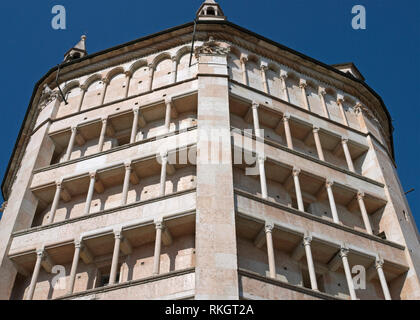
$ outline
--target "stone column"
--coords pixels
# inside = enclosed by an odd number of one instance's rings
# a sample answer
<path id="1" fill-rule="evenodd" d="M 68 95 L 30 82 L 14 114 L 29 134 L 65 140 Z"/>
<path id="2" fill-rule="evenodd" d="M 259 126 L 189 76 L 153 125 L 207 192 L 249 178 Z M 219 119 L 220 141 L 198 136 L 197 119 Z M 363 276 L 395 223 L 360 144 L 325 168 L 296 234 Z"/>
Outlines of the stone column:
<path id="1" fill-rule="evenodd" d="M 164 227 L 162 222 L 157 222 L 156 224 L 155 222 L 156 230 L 155 248 L 154 255 L 153 275 L 159 275 L 160 271 L 160 259 L 161 251 L 162 235 L 162 231 Z"/>
<path id="2" fill-rule="evenodd" d="M 268 66 L 264 64 L 262 64 L 261 67 L 261 72 L 262 80 L 263 84 L 264 92 L 268 94 L 269 92 L 268 84 L 267 79 L 266 71 L 268 70 Z"/>
<path id="3" fill-rule="evenodd" d="M 288 76 L 288 74 L 286 71 L 282 70 L 280 72 L 280 77 L 282 86 L 283 98 L 286 102 L 290 103 L 289 93 L 288 92 L 286 80 Z"/>
<path id="4" fill-rule="evenodd" d="M 302 79 L 301 78 L 299 85 L 299 87 L 301 88 L 302 96 L 303 106 L 306 110 L 310 111 L 309 104 L 306 92 L 307 83 L 306 80 Z"/>
<path id="5" fill-rule="evenodd" d="M 325 99 L 326 92 L 325 88 L 321 87 L 319 87 L 319 96 L 321 101 L 322 109 L 323 107 L 324 116 L 329 119 L 330 118 L 328 110 Z"/>
<path id="6" fill-rule="evenodd" d="M 116 231 L 115 233 L 114 231 L 114 236 L 115 240 L 113 253 L 112 260 L 110 275 L 109 281 L 109 285 L 114 285 L 116 282 L 116 274 L 117 276 L 119 258 L 120 248 L 121 243 L 122 235 L 121 231 Z"/>
<path id="7" fill-rule="evenodd" d="M 265 170 L 265 163 L 266 159 L 265 157 L 260 155 L 258 158 L 259 172 L 260 176 L 261 192 L 262 198 L 267 199 L 268 195 L 267 190 L 267 186 Z"/>
<path id="8" fill-rule="evenodd" d="M 348 167 L 348 168 L 351 172 L 355 172 L 355 170 L 351 156 L 348 146 L 348 139 L 342 139 L 342 144 L 345 157 Z"/>
<path id="9" fill-rule="evenodd" d="M 74 145 L 76 136 L 77 134 L 77 130 L 78 130 L 77 126 L 71 128 L 71 135 L 67 149 L 64 161 L 68 161 L 70 160 Z"/>
<path id="10" fill-rule="evenodd" d="M 56 183 L 56 190 L 54 198 L 52 203 L 50 215 L 47 223 L 51 225 L 54 221 L 55 216 L 56 212 L 59 202 L 61 194 L 62 186 L 62 182 L 61 180 Z"/>
<path id="11" fill-rule="evenodd" d="M 310 279 L 311 285 L 312 290 L 314 290 L 318 291 L 318 287 L 317 282 L 315 269 L 312 255 L 311 248 L 312 237 L 308 235 L 306 235 L 303 240 L 303 243 L 305 251 L 307 262 Z"/>
<path id="12" fill-rule="evenodd" d="M 254 129 L 256 137 L 262 138 L 261 137 L 260 126 L 259 121 L 259 117 L 258 113 L 259 103 L 257 102 L 253 102 L 252 105 L 252 109 L 253 119 Z"/>
<path id="13" fill-rule="evenodd" d="M 84 214 L 87 215 L 90 213 L 91 204 L 94 192 L 95 183 L 96 179 L 96 172 L 93 172 L 89 174 L 90 180 L 88 192 L 86 201 L 85 205 L 85 209 Z"/>
<path id="14" fill-rule="evenodd" d="M 126 88 L 124 97 L 127 98 L 129 93 L 130 84 L 132 76 L 132 72 L 130 71 L 125 71 L 126 81 Z"/>
<path id="15" fill-rule="evenodd" d="M 289 123 L 290 117 L 289 115 L 284 115 L 283 118 L 285 133 L 287 144 L 288 148 L 293 150 L 294 149 L 293 144 L 293 142 L 290 127 Z"/>
<path id="16" fill-rule="evenodd" d="M 339 107 L 340 113 L 342 117 L 344 125 L 349 126 L 349 125 L 345 112 L 343 104 L 344 100 L 344 97 L 342 95 L 338 95 L 337 100 L 337 104 Z"/>
<path id="17" fill-rule="evenodd" d="M 385 300 L 392 300 L 389 290 L 388 286 L 383 269 L 384 261 L 382 258 L 377 258 L 375 262 L 375 266 L 378 274 L 382 289 L 384 294 Z"/>
<path id="18" fill-rule="evenodd" d="M 363 221 L 366 229 L 367 233 L 372 235 L 373 233 L 370 221 L 365 205 L 364 200 L 365 194 L 362 192 L 358 192 L 357 194 L 357 198 Z"/>
<path id="19" fill-rule="evenodd" d="M 326 188 L 328 196 L 330 206 L 334 222 L 338 224 L 339 223 L 340 223 L 338 215 L 335 201 L 332 188 L 334 182 L 330 180 L 327 180 L 326 184 Z"/>
<path id="20" fill-rule="evenodd" d="M 243 55 L 240 59 L 241 66 L 242 72 L 242 81 L 244 85 L 248 85 L 248 80 L 246 68 L 246 63 L 248 60 L 248 58 L 244 56 Z"/>
<path id="21" fill-rule="evenodd" d="M 359 102 L 357 102 L 354 108 L 355 113 L 359 123 L 360 128 L 362 132 L 368 132 L 367 126 L 364 117 L 364 113 L 362 104 Z"/>
<path id="22" fill-rule="evenodd" d="M 87 91 L 87 87 L 82 85 L 81 87 L 80 85 L 81 92 L 80 99 L 78 105 L 77 112 L 78 114 L 81 110 L 83 103 L 86 91 Z"/>
<path id="23" fill-rule="evenodd" d="M 270 277 L 276 279 L 276 271 L 275 258 L 273 242 L 272 233 L 274 228 L 274 224 L 266 224 L 265 227 L 266 238 L 267 246 L 267 250 L 269 266 Z"/>
<path id="24" fill-rule="evenodd" d="M 319 159 L 322 161 L 326 161 L 325 160 L 324 156 L 321 142 L 319 134 L 319 131 L 320 129 L 316 127 L 314 127 L 313 131 L 315 143 Z"/>
<path id="25" fill-rule="evenodd" d="M 349 265 L 348 258 L 349 249 L 343 246 L 340 250 L 340 256 L 342 259 L 342 261 L 349 290 L 350 295 L 352 300 L 357 300 L 357 297 L 355 292 L 353 280 L 350 267 Z"/>
<path id="26" fill-rule="evenodd" d="M 148 67 L 149 67 L 149 86 L 148 91 L 152 91 L 153 85 L 153 80 L 155 68 L 151 63 Z"/>
<path id="27" fill-rule="evenodd" d="M 175 56 L 171 58 L 172 62 L 172 73 L 171 71 L 172 80 L 171 78 L 172 83 L 176 83 L 177 77 L 177 57 Z"/>
<path id="28" fill-rule="evenodd" d="M 169 133 L 170 132 L 171 116 L 172 103 L 172 99 L 169 98 L 165 100 L 166 105 L 165 122 L 165 128 L 167 133 Z"/>
<path id="29" fill-rule="evenodd" d="M 301 170 L 297 168 L 293 168 L 293 173 L 292 171 L 294 181 L 296 196 L 298 206 L 298 210 L 302 211 L 303 212 L 305 211 L 304 206 L 301 190 L 300 185 L 299 176 L 301 172 Z"/>
<path id="30" fill-rule="evenodd" d="M 110 83 L 110 80 L 106 78 L 102 79 L 102 81 L 104 85 L 102 94 L 101 101 L 100 105 L 103 105 L 105 100 L 106 95 L 109 83 Z"/>
<path id="31" fill-rule="evenodd" d="M 80 253 L 82 246 L 82 242 L 80 241 L 75 241 L 75 248 L 70 275 L 70 281 L 69 286 L 67 292 L 67 294 L 73 294 L 75 282 L 77 271 L 79 261 L 80 257 Z"/>
<path id="32" fill-rule="evenodd" d="M 99 139 L 98 146 L 98 152 L 102 152 L 103 150 L 105 138 L 106 134 L 107 124 L 108 119 L 107 118 L 103 118 L 105 119 L 102 119 L 102 125 Z"/>
<path id="33" fill-rule="evenodd" d="M 43 249 L 41 250 L 37 250 L 36 254 L 37 256 L 35 265 L 31 280 L 31 281 L 27 295 L 26 300 L 32 300 L 33 298 L 34 293 L 41 267 L 41 264 L 45 254 Z"/>
<path id="34" fill-rule="evenodd" d="M 122 195 L 121 206 L 123 206 L 127 204 L 127 200 L 129 188 L 130 186 L 130 177 L 132 168 L 131 167 L 131 163 L 126 163 L 125 166 L 125 174 L 124 178 Z"/>
<path id="35" fill-rule="evenodd" d="M 168 157 L 168 153 L 162 153 L 161 156 L 161 169 L 160 188 L 160 197 L 165 196 L 166 192 L 166 177 L 167 171 Z"/>
<path id="36" fill-rule="evenodd" d="M 139 110 L 139 108 L 138 107 L 136 108 L 134 108 L 133 111 L 134 116 L 133 121 L 131 135 L 130 140 L 130 144 L 134 143 L 136 142 L 136 138 L 138 131 Z"/>

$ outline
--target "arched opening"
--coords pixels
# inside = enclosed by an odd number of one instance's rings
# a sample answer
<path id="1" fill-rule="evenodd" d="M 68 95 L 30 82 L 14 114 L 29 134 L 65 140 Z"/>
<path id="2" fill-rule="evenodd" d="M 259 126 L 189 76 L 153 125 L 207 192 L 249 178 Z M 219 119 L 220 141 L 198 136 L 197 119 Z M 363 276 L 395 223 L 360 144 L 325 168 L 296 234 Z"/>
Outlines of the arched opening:
<path id="1" fill-rule="evenodd" d="M 215 9 L 211 7 L 210 6 L 207 10 L 207 15 L 210 15 L 215 16 L 216 14 Z"/>
<path id="2" fill-rule="evenodd" d="M 74 59 L 79 59 L 81 56 L 82 55 L 78 52 L 75 52 L 72 57 Z"/>

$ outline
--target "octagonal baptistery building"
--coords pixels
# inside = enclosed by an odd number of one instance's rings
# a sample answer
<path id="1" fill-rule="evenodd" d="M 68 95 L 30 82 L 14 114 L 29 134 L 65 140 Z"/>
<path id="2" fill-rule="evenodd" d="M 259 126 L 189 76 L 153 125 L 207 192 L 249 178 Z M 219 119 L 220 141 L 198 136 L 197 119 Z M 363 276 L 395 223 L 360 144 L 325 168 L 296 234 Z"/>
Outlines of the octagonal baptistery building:
<path id="1" fill-rule="evenodd" d="M 62 64 L 52 69 L 37 83 L 2 185 L 5 201 L 0 228 L 0 298 L 35 300 L 62 299 L 237 299 L 420 299 L 420 253 L 418 232 L 396 172 L 390 116 L 382 100 L 367 84 L 354 64 L 326 65 L 227 21 L 219 4 L 208 0 L 199 7 L 195 21 L 91 55 L 86 52 L 85 37 L 66 53 Z"/>

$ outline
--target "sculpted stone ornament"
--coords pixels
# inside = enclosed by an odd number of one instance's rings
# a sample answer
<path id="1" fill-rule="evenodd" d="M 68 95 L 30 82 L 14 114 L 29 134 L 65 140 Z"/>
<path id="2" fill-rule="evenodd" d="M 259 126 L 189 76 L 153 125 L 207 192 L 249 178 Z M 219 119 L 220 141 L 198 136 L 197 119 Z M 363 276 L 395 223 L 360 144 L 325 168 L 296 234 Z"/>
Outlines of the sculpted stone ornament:
<path id="1" fill-rule="evenodd" d="M 39 107 L 41 110 L 45 108 L 48 104 L 52 102 L 56 99 L 59 98 L 59 94 L 57 90 L 53 90 L 47 85 L 49 84 L 44 84 L 43 90 L 41 96 L 39 104 Z"/>
<path id="2" fill-rule="evenodd" d="M 201 54 L 208 55 L 228 55 L 230 51 L 230 47 L 223 47 L 219 42 L 215 41 L 213 37 L 210 37 L 208 41 L 206 42 L 201 46 L 196 48 L 195 51 L 195 57 L 198 58 Z"/>

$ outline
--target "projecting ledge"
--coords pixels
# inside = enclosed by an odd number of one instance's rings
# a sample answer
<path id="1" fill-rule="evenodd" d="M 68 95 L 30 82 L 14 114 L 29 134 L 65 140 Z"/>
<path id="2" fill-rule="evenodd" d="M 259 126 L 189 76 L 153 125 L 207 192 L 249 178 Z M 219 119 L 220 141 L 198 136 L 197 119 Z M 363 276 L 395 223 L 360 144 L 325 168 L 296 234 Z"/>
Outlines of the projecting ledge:
<path id="1" fill-rule="evenodd" d="M 156 290 L 156 297 L 150 297 L 150 291 L 145 288 L 138 288 L 135 295 L 131 295 L 131 299 L 156 299 L 162 296 L 169 295 L 167 294 L 173 295 L 177 293 L 186 292 L 190 293 L 194 288 L 195 268 L 188 268 L 186 269 L 180 270 L 136 280 L 94 289 L 81 292 L 61 297 L 54 300 L 72 300 L 89 299 L 94 300 L 103 299 L 107 300 L 109 299 L 118 300 L 118 297 L 127 298 L 123 292 L 119 293 L 118 291 L 128 290 L 137 287 L 151 285 L 160 287 L 160 290 Z M 168 283 L 161 286 L 157 283 L 166 280 L 171 280 L 170 287 Z M 178 282 L 178 286 L 173 286 L 173 281 Z"/>

